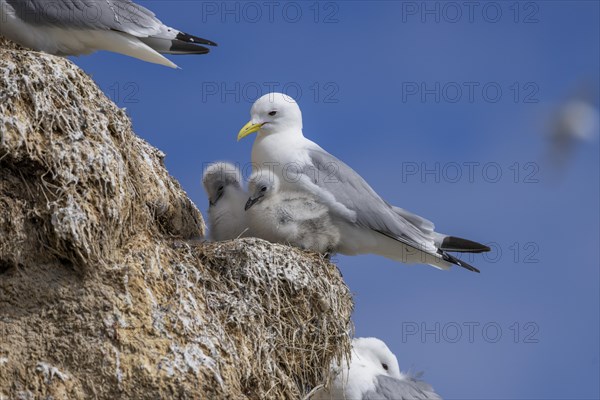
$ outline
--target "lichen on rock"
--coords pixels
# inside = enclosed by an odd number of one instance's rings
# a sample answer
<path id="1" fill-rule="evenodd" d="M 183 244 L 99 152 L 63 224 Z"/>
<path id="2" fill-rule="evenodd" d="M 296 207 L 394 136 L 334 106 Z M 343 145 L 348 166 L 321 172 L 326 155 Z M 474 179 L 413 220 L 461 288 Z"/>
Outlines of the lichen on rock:
<path id="1" fill-rule="evenodd" d="M 352 298 L 336 267 L 322 257 L 257 239 L 244 239 L 218 243 L 205 243 L 203 217 L 175 179 L 168 174 L 163 163 L 164 155 L 133 133 L 127 114 L 107 99 L 88 76 L 66 59 L 19 49 L 0 38 L 0 398 L 163 398 L 298 399 L 327 379 L 330 361 L 348 355 Z"/>

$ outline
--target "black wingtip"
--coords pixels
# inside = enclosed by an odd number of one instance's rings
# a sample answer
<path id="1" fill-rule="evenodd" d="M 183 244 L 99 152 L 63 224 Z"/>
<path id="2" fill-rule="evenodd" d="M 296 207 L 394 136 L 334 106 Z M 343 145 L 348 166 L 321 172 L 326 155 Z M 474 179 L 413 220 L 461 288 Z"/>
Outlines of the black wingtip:
<path id="1" fill-rule="evenodd" d="M 477 253 L 488 252 L 491 250 L 488 246 L 469 240 L 457 237 L 448 236 L 444 238 L 444 239 L 440 247 L 441 250 L 446 251 L 456 252 L 471 253 Z"/>
<path id="2" fill-rule="evenodd" d="M 219 46 L 215 42 L 195 36 L 182 32 L 180 32 L 176 37 L 177 40 L 188 43 L 200 44 L 212 46 Z"/>
<path id="3" fill-rule="evenodd" d="M 175 54 L 206 54 L 211 51 L 206 47 L 190 43 L 177 40 L 172 40 L 170 49 L 168 53 Z"/>
<path id="4" fill-rule="evenodd" d="M 444 260 L 454 264 L 462 267 L 468 270 L 473 272 L 480 273 L 480 270 L 479 270 L 473 266 L 462 260 L 460 260 L 453 256 L 444 252 L 441 252 L 442 256 Z"/>

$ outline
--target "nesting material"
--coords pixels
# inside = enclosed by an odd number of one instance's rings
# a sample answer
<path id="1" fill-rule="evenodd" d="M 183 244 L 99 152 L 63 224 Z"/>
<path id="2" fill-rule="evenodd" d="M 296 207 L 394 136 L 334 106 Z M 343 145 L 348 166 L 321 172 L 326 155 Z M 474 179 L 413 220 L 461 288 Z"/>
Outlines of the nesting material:
<path id="1" fill-rule="evenodd" d="M 175 179 L 163 168 L 164 155 L 134 134 L 126 114 L 105 97 L 89 77 L 66 59 L 18 49 L 0 39 L 0 398 L 159 398 L 301 399 L 316 386 L 327 381 L 331 361 L 348 355 L 352 298 L 336 267 L 319 256 L 256 239 L 247 239 L 209 244 L 201 242 L 205 230 L 202 216 Z"/>

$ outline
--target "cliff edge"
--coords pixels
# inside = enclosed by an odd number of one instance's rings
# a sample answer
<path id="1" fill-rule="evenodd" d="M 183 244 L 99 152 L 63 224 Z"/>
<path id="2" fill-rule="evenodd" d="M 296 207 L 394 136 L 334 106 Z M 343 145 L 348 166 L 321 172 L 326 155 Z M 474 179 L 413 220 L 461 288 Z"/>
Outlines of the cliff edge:
<path id="1" fill-rule="evenodd" d="M 0 38 L 0 399 L 67 398 L 299 399 L 327 380 L 330 360 L 348 356 L 352 298 L 336 267 L 319 256 L 256 239 L 202 243 L 205 229 L 202 215 L 163 164 L 164 155 L 134 134 L 126 113 L 111 102 L 85 73 L 67 59 L 21 49 Z"/>

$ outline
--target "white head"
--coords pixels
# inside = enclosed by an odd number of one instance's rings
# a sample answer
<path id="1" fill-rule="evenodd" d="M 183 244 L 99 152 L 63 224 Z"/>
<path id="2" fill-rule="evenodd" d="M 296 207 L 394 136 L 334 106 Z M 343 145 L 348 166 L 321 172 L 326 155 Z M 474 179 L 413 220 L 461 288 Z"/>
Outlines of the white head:
<path id="1" fill-rule="evenodd" d="M 281 93 L 274 92 L 261 96 L 253 105 L 251 111 L 251 119 L 241 130 L 238 135 L 238 140 L 252 133 L 257 132 L 261 135 L 265 135 L 289 131 L 301 132 L 302 128 L 302 115 L 299 107 L 295 100 L 289 96 Z"/>
<path id="2" fill-rule="evenodd" d="M 375 375 L 386 375 L 394 378 L 401 379 L 404 377 L 400 371 L 397 359 L 384 342 L 376 338 L 368 337 L 370 338 L 357 338 L 353 339 L 353 346 L 352 359 L 350 367 L 350 374 L 366 369 L 370 370 Z"/>
<path id="3" fill-rule="evenodd" d="M 280 184 L 279 179 L 275 174 L 267 170 L 261 169 L 254 172 L 250 177 L 248 183 L 248 191 L 250 196 L 245 206 L 245 210 L 247 210 L 257 203 L 275 194 L 279 189 Z"/>
<path id="4" fill-rule="evenodd" d="M 238 168 L 232 164 L 224 162 L 217 162 L 208 166 L 204 172 L 202 182 L 209 199 L 209 204 L 212 206 L 216 205 L 218 201 L 229 188 L 241 189 L 241 174 Z"/>

